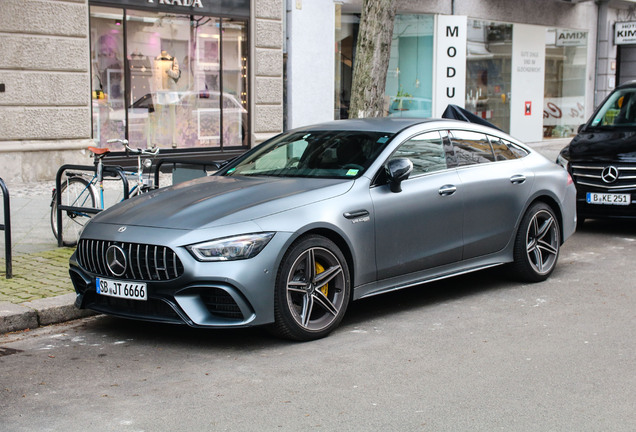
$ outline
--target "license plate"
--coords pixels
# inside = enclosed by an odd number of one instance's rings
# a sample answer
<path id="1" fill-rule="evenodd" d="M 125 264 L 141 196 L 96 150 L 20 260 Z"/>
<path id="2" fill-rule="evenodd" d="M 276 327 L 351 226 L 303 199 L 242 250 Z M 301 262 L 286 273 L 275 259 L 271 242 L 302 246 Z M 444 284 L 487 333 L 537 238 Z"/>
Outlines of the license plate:
<path id="1" fill-rule="evenodd" d="M 113 297 L 137 300 L 147 300 L 147 288 L 146 283 L 113 280 L 102 278 L 96 278 L 96 292 L 99 294 Z"/>
<path id="2" fill-rule="evenodd" d="M 588 192 L 586 198 L 588 204 L 615 205 L 630 205 L 631 201 L 631 197 L 630 194 L 624 194 L 602 193 L 596 193 Z"/>

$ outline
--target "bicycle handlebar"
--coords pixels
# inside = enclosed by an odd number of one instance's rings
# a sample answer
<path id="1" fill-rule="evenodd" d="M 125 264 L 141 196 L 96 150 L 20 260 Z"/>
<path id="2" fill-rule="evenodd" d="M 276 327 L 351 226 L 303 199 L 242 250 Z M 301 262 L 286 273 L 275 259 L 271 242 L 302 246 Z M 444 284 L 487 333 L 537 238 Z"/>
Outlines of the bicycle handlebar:
<path id="1" fill-rule="evenodd" d="M 109 143 L 119 143 L 123 145 L 127 152 L 130 152 L 134 154 L 138 154 L 150 156 L 156 156 L 159 152 L 159 147 L 155 147 L 148 149 L 139 149 L 141 148 L 135 149 L 130 147 L 128 140 L 124 139 L 111 139 L 106 141 Z"/>

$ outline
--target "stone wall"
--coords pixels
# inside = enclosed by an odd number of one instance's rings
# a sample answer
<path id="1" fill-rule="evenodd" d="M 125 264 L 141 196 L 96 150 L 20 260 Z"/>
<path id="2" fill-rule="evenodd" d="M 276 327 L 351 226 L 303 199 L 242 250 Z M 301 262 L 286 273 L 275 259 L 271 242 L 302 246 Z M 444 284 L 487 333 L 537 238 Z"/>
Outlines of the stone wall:
<path id="1" fill-rule="evenodd" d="M 0 92 L 0 177 L 8 183 L 54 179 L 57 169 L 64 163 L 89 164 L 93 163 L 85 149 L 93 143 L 91 136 L 91 98 L 88 0 L 0 0 L 0 85 L 4 85 L 4 92 Z M 252 145 L 260 142 L 283 130 L 283 24 L 284 0 L 252 0 L 249 34 L 251 43 L 250 54 L 250 82 L 252 125 Z"/>
<path id="2" fill-rule="evenodd" d="M 91 126 L 89 69 L 88 10 L 86 0 L 22 0 L 18 1 L 0 1 L 0 84 L 4 84 L 5 91 L 0 93 L 0 176 L 7 181 L 28 181 L 52 179 L 61 163 L 86 163 L 86 158 L 80 150 L 90 145 Z"/>
<path id="3" fill-rule="evenodd" d="M 253 90 L 252 97 L 253 103 L 252 118 L 253 144 L 257 144 L 282 131 L 283 125 L 283 25 L 284 0 L 252 0 L 252 23 L 251 28 L 252 46 Z"/>

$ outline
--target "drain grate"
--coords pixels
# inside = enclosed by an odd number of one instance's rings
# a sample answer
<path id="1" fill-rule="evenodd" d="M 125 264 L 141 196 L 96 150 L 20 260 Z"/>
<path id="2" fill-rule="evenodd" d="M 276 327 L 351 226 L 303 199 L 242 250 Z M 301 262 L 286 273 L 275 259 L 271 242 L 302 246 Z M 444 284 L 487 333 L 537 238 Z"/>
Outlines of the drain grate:
<path id="1" fill-rule="evenodd" d="M 22 352 L 22 350 L 15 349 L 6 347 L 0 347 L 0 357 L 6 356 Z"/>

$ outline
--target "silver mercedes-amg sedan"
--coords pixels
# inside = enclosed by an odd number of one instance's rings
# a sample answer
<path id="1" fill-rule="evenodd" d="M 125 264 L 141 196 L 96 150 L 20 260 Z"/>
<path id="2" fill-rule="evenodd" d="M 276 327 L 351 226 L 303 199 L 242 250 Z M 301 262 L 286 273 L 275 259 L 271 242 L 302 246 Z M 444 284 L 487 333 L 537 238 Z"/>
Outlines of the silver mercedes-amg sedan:
<path id="1" fill-rule="evenodd" d="M 566 171 L 521 143 L 496 129 L 457 120 L 387 118 L 336 121 L 297 129 L 279 135 L 258 146 L 210 176 L 184 182 L 133 198 L 98 214 L 86 226 L 70 263 L 70 273 L 77 295 L 76 306 L 122 317 L 211 328 L 266 325 L 279 336 L 299 340 L 310 340 L 326 336 L 340 324 L 350 301 L 503 264 L 522 281 L 544 281 L 556 267 L 560 246 L 575 231 L 575 186 Z"/>

